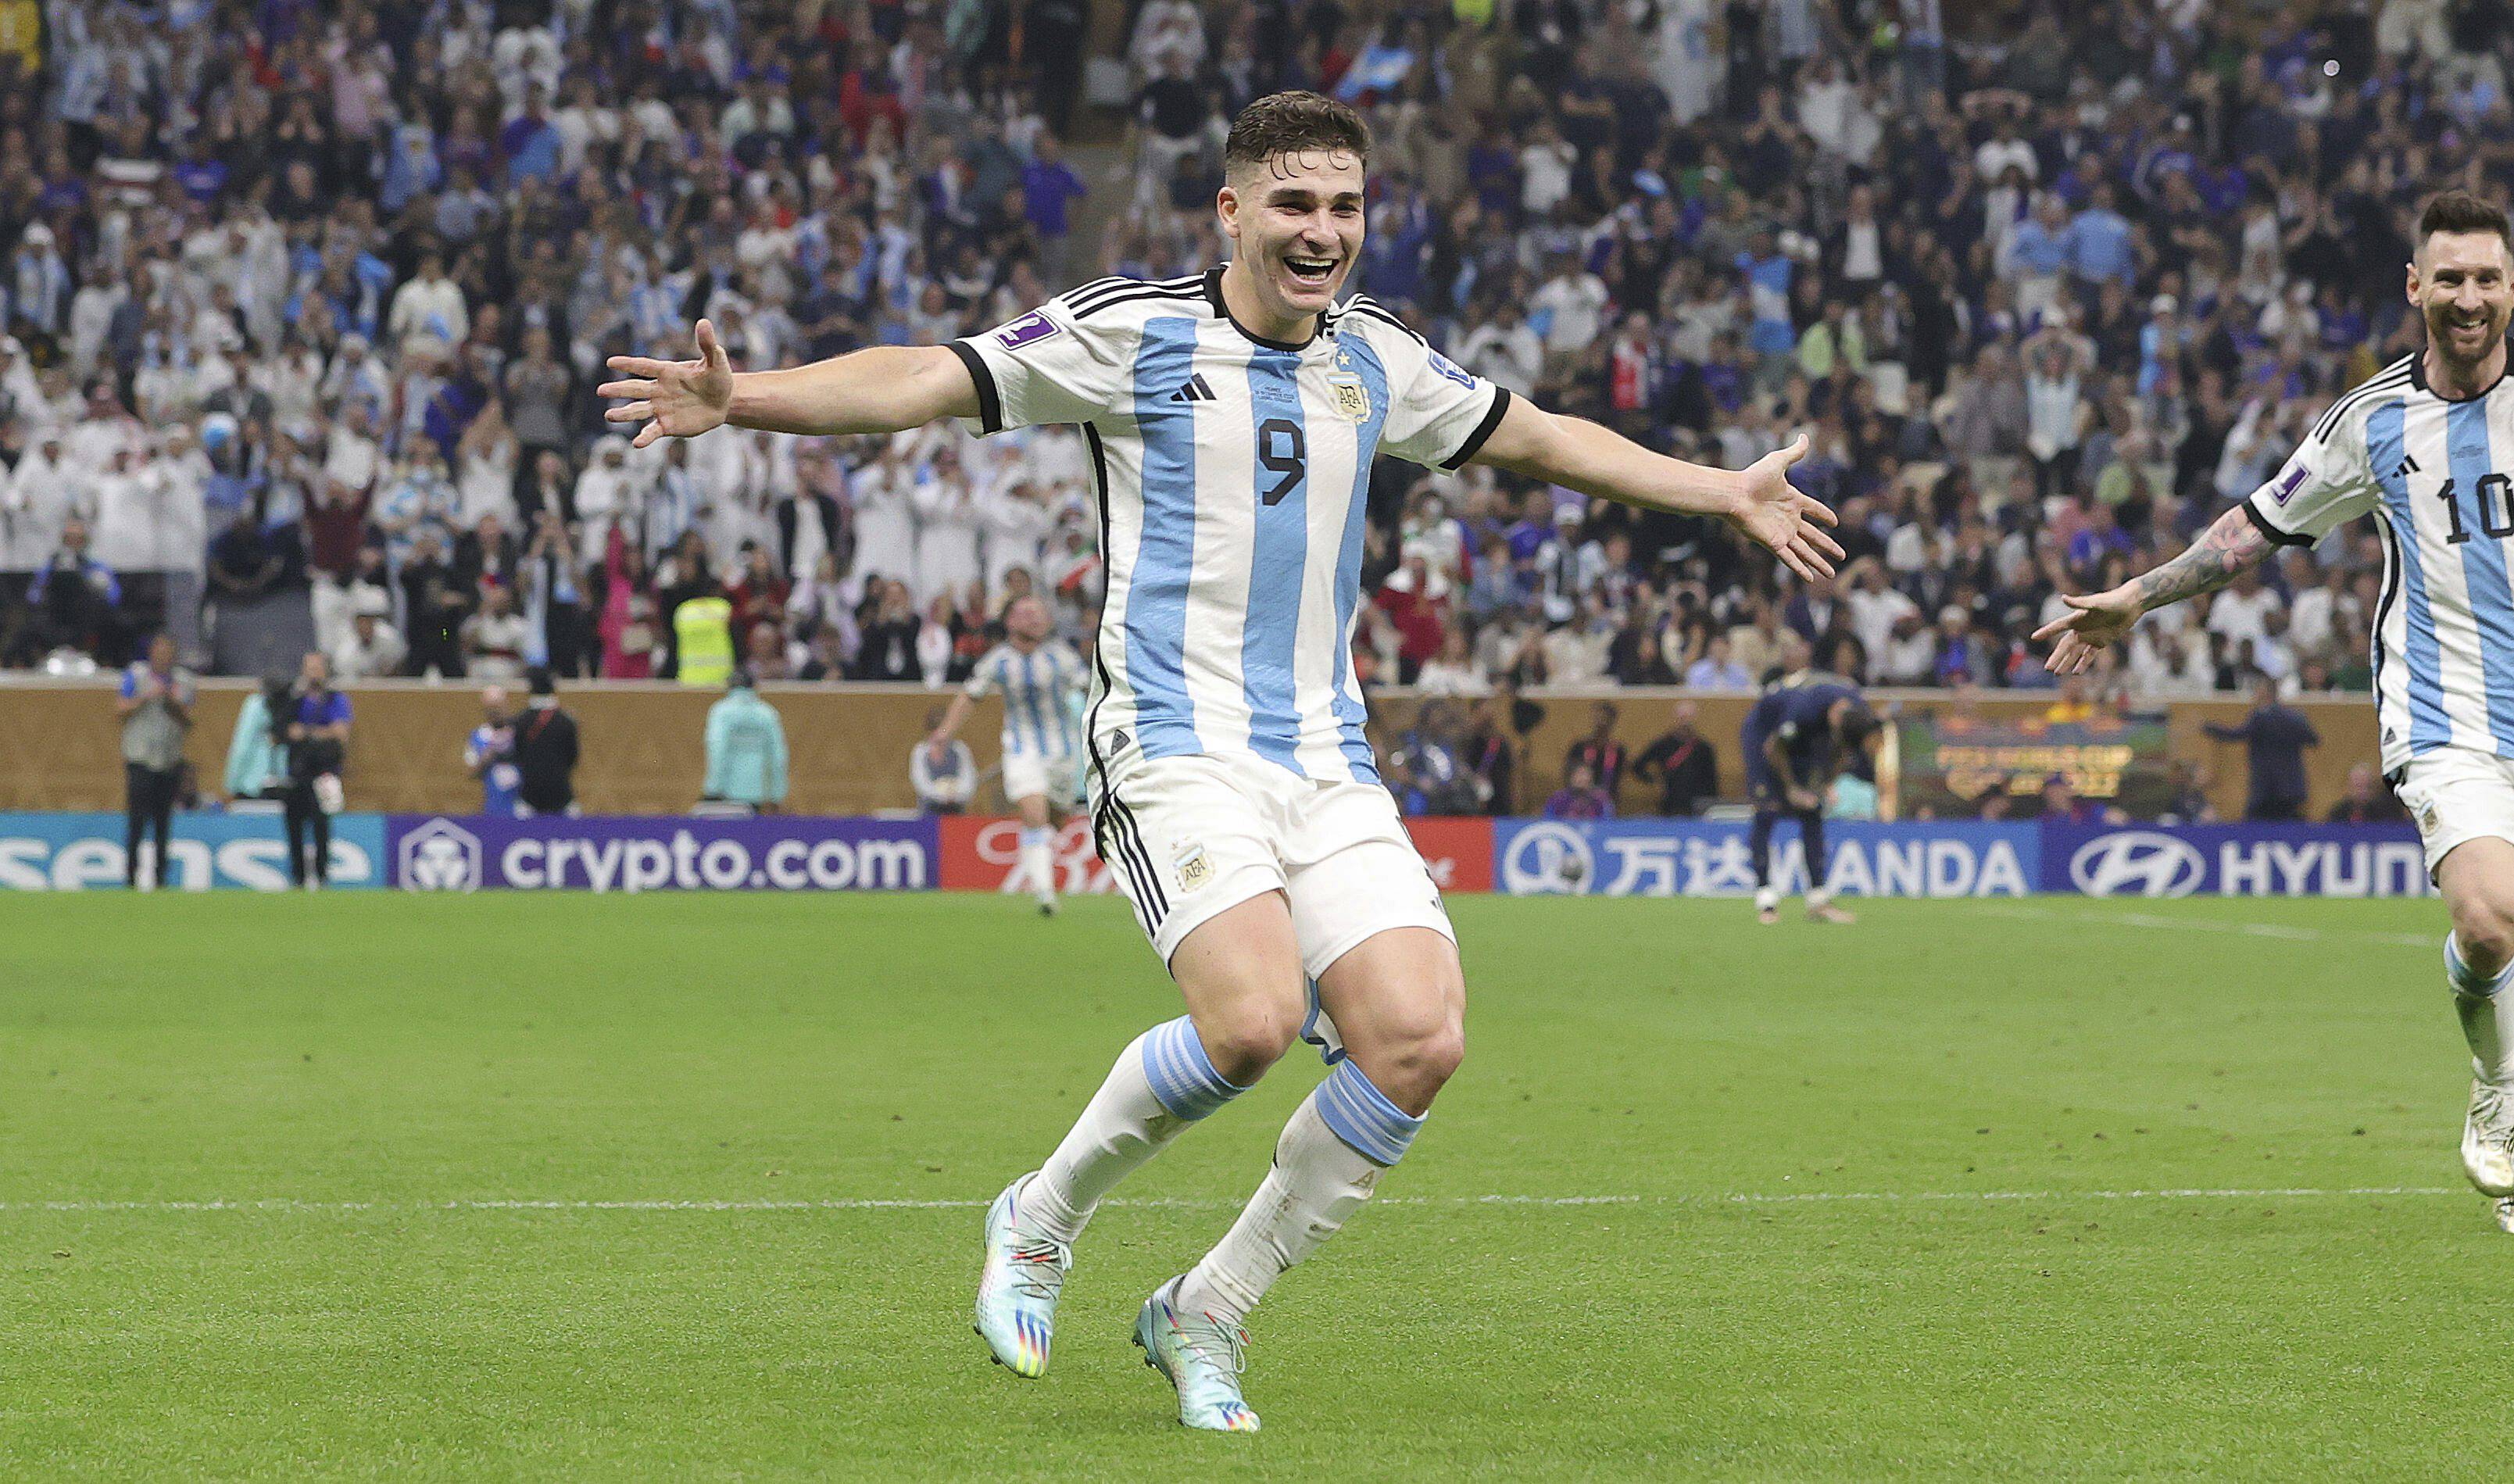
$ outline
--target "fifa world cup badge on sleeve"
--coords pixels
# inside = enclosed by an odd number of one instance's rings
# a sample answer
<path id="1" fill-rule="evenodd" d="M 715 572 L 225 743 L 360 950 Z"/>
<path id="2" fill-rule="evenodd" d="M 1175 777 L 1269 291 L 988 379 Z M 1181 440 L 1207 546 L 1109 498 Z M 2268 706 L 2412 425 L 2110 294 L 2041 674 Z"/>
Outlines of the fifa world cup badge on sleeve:
<path id="1" fill-rule="evenodd" d="M 1370 404 L 1367 391 L 1357 374 L 1338 372 L 1329 375 L 1328 380 L 1337 412 L 1346 419 L 1357 423 L 1366 421 L 1370 415 Z"/>
<path id="2" fill-rule="evenodd" d="M 1005 349 L 1016 349 L 1058 333 L 1060 327 L 1041 310 L 1033 310 L 997 332 L 997 341 Z"/>
<path id="3" fill-rule="evenodd" d="M 1206 883 L 1210 874 L 1209 862 L 1200 845 L 1192 844 L 1183 848 L 1174 858 L 1174 867 L 1181 892 L 1192 893 Z"/>

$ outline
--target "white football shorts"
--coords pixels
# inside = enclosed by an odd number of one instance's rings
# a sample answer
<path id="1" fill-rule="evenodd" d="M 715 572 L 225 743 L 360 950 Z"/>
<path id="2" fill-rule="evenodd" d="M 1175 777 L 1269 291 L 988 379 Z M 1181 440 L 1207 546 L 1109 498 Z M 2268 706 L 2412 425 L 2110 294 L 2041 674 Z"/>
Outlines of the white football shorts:
<path id="1" fill-rule="evenodd" d="M 2473 838 L 2494 837 L 2514 842 L 2514 761 L 2471 748 L 2448 746 L 2415 756 L 2396 774 L 2395 792 L 2421 831 L 2427 868 L 2431 878 L 2448 853 Z"/>
<path id="2" fill-rule="evenodd" d="M 1052 808 L 1070 808 L 1078 791 L 1080 781 L 1080 760 L 1074 754 L 1007 753 L 1002 758 L 1001 782 L 1006 799 L 1015 802 L 1035 795 L 1044 795 Z"/>
<path id="3" fill-rule="evenodd" d="M 1192 930 L 1230 907 L 1271 890 L 1287 896 L 1305 971 L 1314 981 L 1346 952 L 1379 932 L 1400 927 L 1428 927 L 1456 943 L 1437 887 L 1386 789 L 1373 783 L 1304 779 L 1269 761 L 1246 755 L 1197 754 L 1152 759 L 1131 756 L 1110 776 L 1094 804 L 1094 832 L 1099 851 L 1164 964 Z"/>

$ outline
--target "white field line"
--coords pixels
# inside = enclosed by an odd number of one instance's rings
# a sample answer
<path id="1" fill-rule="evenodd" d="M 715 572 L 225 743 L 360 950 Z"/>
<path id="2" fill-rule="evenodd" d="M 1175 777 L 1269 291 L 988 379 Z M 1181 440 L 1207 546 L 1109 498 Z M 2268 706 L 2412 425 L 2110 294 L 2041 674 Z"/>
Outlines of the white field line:
<path id="1" fill-rule="evenodd" d="M 742 1199 L 462 1199 L 438 1201 L 317 1201 L 284 1198 L 223 1200 L 48 1200 L 0 1202 L 0 1214 L 212 1213 L 361 1214 L 588 1212 L 606 1213 L 788 1213 L 984 1209 L 991 1201 L 978 1199 L 845 1198 L 794 1200 Z M 1669 1196 L 1604 1195 L 1385 1196 L 1379 1204 L 1450 1208 L 1481 1207 L 1701 1206 L 1865 1202 L 1891 1203 L 2137 1202 L 2154 1201 L 2430 1197 L 2467 1194 L 2463 1187 L 2396 1185 L 2331 1187 L 2166 1187 L 2094 1190 L 1889 1191 L 1746 1192 Z M 1241 1202 L 1216 1199 L 1113 1199 L 1108 1205 L 1143 1209 L 1236 1209 Z"/>
<path id="2" fill-rule="evenodd" d="M 2442 936 L 2347 929 L 2328 929 L 2258 922 L 2233 922 L 2184 918 L 2135 911 L 2070 911 L 2003 902 L 1976 902 L 1974 910 L 1986 915 L 2032 920 L 2145 929 L 2204 932 L 2302 942 L 2342 942 L 2441 948 Z"/>

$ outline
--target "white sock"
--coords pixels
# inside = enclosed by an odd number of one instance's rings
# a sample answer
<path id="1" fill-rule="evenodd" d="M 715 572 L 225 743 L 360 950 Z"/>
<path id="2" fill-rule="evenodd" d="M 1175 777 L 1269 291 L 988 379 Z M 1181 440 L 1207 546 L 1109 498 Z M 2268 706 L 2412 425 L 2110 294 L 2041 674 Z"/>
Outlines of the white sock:
<path id="1" fill-rule="evenodd" d="M 1024 826 L 1019 834 L 1019 859 L 1022 870 L 1034 895 L 1047 897 L 1055 896 L 1055 882 L 1051 850 L 1051 832 L 1047 828 Z"/>
<path id="2" fill-rule="evenodd" d="M 1756 904 L 1759 910 L 1769 910 L 1776 909 L 1780 901 L 1780 894 L 1777 889 L 1766 886 L 1758 889 L 1755 895 Z"/>
<path id="3" fill-rule="evenodd" d="M 1280 1274 L 1335 1233 L 1372 1194 L 1386 1169 L 1400 1159 L 1424 1120 L 1399 1110 L 1350 1060 L 1341 1063 L 1295 1111 L 1279 1139 L 1272 1169 L 1231 1229 L 1183 1280 L 1177 1301 L 1179 1307 L 1228 1323 L 1240 1323 Z"/>
<path id="4" fill-rule="evenodd" d="M 1832 894 L 1828 889 L 1821 887 L 1811 887 L 1805 895 L 1805 903 L 1809 910 L 1820 910 L 1831 902 Z"/>
<path id="5" fill-rule="evenodd" d="M 2467 1042 L 2473 1054 L 2474 1075 L 2497 1085 L 2514 1085 L 2514 993 L 2505 992 L 2510 982 L 2514 982 L 2514 965 L 2509 965 L 2493 975 L 2481 975 L 2463 960 L 2456 939 L 2449 934 L 2445 943 L 2448 978 Z"/>
<path id="6" fill-rule="evenodd" d="M 1068 1243 L 1076 1239 L 1107 1193 L 1187 1129 L 1242 1091 L 1215 1072 L 1190 1019 L 1184 1016 L 1144 1032 L 1119 1055 L 1109 1076 L 1036 1176 L 1024 1186 L 1020 1198 L 1022 1220 Z"/>

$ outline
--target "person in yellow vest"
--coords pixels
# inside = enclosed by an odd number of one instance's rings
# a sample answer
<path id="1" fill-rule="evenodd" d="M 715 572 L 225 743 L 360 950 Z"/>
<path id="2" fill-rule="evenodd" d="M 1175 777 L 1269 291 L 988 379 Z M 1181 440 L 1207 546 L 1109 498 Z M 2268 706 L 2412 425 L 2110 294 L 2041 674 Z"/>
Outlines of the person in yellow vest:
<path id="1" fill-rule="evenodd" d="M 720 687 L 726 684 L 736 662 L 731 630 L 732 606 L 719 584 L 710 579 L 698 595 L 684 600 L 673 610 L 672 621 L 677 681 L 687 687 Z"/>
<path id="2" fill-rule="evenodd" d="M 0 76 L 24 84 L 32 81 L 43 69 L 44 48 L 42 7 L 34 0 L 0 0 Z M 14 70 L 7 64 L 14 60 Z"/>

